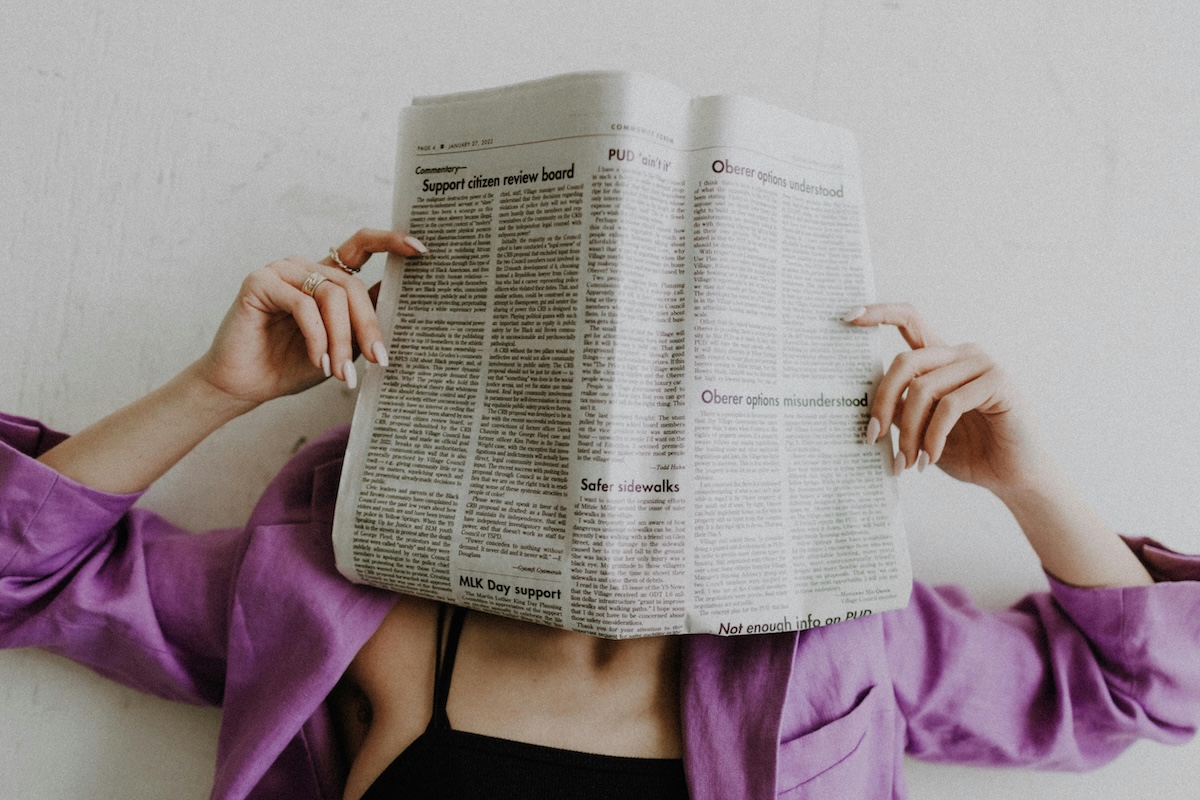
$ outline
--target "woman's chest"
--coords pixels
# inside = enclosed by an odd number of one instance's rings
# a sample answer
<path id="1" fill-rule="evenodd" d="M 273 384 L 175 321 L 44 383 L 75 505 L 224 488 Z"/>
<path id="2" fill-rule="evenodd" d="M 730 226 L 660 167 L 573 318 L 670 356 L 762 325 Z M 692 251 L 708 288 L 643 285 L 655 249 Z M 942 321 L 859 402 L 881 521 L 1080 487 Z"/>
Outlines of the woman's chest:
<path id="1" fill-rule="evenodd" d="M 454 730 L 558 749 L 640 758 L 677 758 L 681 756 L 677 650 L 670 642 L 627 644 L 582 642 L 519 623 L 473 614 L 450 651 L 444 637 L 439 648 L 436 609 L 418 603 L 399 606 L 361 650 L 330 699 L 343 747 L 352 769 L 346 797 L 355 797 L 424 731 L 440 708 Z"/>

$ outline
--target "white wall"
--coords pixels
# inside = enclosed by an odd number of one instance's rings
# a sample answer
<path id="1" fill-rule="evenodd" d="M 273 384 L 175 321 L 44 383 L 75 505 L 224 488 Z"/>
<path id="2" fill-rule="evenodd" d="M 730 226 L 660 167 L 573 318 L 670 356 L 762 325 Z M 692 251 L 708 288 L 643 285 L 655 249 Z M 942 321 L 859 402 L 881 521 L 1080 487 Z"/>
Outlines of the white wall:
<path id="1" fill-rule="evenodd" d="M 203 350 L 243 274 L 291 252 L 317 257 L 358 227 L 388 225 L 396 113 L 415 95 L 484 87 L 582 68 L 628 68 L 654 73 L 697 93 L 744 93 L 858 132 L 879 296 L 918 303 L 948 338 L 977 340 L 1012 369 L 1085 494 L 1123 531 L 1153 535 L 1181 550 L 1200 551 L 1200 530 L 1191 517 L 1200 471 L 1200 423 L 1196 422 L 1200 220 L 1200 7 L 1191 2 L 781 2 L 496 2 L 326 2 L 302 9 L 276 1 L 171 3 L 148 0 L 43 0 L 6 7 L 0 45 L 0 407 L 73 430 L 162 382 Z M 40 651 L 0 652 L 0 798 L 202 798 L 208 794 L 218 714 L 143 698 Z M 242 419 L 210 440 L 151 491 L 144 504 L 196 528 L 237 523 L 297 441 L 349 416 L 353 399 L 333 383 Z M 1005 604 L 1044 581 L 1014 526 L 990 498 L 930 472 L 902 479 L 918 577 L 966 582 L 987 605 Z M 1179 748 L 1140 744 L 1111 767 L 1083 777 L 909 766 L 915 798 L 1184 798 L 1200 783 L 1200 744 Z"/>

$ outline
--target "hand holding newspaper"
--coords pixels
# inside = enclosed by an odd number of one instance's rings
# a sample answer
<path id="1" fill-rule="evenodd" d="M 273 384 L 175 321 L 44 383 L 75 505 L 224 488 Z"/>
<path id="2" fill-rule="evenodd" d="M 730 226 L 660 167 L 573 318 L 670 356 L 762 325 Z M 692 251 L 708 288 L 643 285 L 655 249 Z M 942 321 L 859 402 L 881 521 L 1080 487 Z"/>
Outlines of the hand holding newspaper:
<path id="1" fill-rule="evenodd" d="M 355 412 L 333 529 L 338 569 L 352 580 L 515 618 L 612 638 L 699 632 L 734 634 L 805 629 L 903 606 L 912 584 L 888 441 L 864 444 L 868 402 L 881 372 L 875 332 L 843 325 L 841 314 L 874 299 L 856 151 L 851 133 L 740 97 L 692 97 L 648 75 L 584 72 L 493 90 L 419 99 L 401 117 L 394 225 L 429 245 L 427 257 L 389 263 L 378 305 L 391 367 L 367 372 Z"/>

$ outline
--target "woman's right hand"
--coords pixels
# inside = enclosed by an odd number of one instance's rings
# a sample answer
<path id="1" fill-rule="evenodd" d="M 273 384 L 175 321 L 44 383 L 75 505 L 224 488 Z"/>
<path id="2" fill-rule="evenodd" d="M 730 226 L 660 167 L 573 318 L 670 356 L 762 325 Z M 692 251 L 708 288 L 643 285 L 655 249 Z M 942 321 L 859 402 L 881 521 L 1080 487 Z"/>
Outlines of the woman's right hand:
<path id="1" fill-rule="evenodd" d="M 358 278 L 334 266 L 332 256 L 318 264 L 294 257 L 275 262 L 247 277 L 206 354 L 166 384 L 91 425 L 41 455 L 38 460 L 71 479 L 108 493 L 129 493 L 146 488 L 202 440 L 231 419 L 272 398 L 301 391 L 333 374 L 353 385 L 355 379 L 352 362 L 355 342 L 377 363 L 387 360 L 369 292 Z M 336 251 L 347 268 L 360 267 L 376 251 L 408 256 L 425 252 L 424 244 L 401 233 L 361 229 Z M 312 272 L 326 278 L 310 296 L 300 288 Z"/>
<path id="2" fill-rule="evenodd" d="M 295 256 L 275 261 L 248 276 L 218 330 L 210 349 L 192 366 L 193 375 L 246 409 L 273 398 L 302 391 L 333 375 L 353 388 L 358 383 L 353 363 L 355 345 L 373 362 L 386 365 L 386 354 L 373 303 L 364 282 L 335 265 L 331 257 L 315 263 Z M 351 268 L 361 267 L 373 253 L 384 252 L 410 257 L 425 252 L 424 246 L 411 236 L 390 231 L 362 229 L 336 249 L 342 263 Z M 306 278 L 315 273 L 325 278 L 311 295 L 301 290 Z"/>

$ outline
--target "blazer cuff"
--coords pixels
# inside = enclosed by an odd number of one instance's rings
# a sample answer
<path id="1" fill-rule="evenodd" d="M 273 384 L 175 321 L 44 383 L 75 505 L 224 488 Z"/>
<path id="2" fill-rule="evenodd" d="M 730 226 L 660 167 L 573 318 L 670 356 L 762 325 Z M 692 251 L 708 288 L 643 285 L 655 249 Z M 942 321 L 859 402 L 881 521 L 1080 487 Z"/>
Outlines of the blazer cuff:
<path id="1" fill-rule="evenodd" d="M 1134 553 L 1140 559 L 1156 582 L 1187 581 L 1200 581 L 1200 555 L 1180 554 L 1147 537 L 1124 537 L 1127 544 Z"/>
<path id="2" fill-rule="evenodd" d="M 143 493 L 113 494 L 98 490 L 72 480 L 39 462 L 35 458 L 68 437 L 33 420 L 0 413 L 0 574 L 25 574 L 31 569 L 41 570 L 59 554 L 64 554 L 77 548 L 82 540 L 111 529 Z"/>

